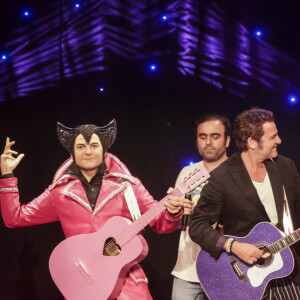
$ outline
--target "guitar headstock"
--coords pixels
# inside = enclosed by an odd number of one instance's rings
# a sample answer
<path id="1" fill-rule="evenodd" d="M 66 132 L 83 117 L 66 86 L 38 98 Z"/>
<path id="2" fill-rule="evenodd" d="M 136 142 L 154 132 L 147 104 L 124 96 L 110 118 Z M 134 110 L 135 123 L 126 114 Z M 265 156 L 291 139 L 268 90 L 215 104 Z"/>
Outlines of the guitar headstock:
<path id="1" fill-rule="evenodd" d="M 177 187 L 182 193 L 183 194 L 187 193 L 193 190 L 198 186 L 205 182 L 210 176 L 208 172 L 205 168 L 206 167 L 201 166 L 193 171 L 190 175 L 181 182 Z"/>

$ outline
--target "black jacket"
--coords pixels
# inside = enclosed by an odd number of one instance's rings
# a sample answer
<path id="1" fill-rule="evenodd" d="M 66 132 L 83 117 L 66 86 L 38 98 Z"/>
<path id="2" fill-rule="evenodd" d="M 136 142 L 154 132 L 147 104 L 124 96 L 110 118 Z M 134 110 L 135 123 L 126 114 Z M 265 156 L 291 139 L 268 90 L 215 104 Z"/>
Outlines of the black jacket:
<path id="1" fill-rule="evenodd" d="M 216 230 L 212 229 L 211 225 L 219 221 L 224 225 L 224 234 L 239 236 L 244 236 L 248 234 L 254 226 L 260 222 L 270 221 L 268 216 L 253 184 L 239 153 L 235 153 L 212 172 L 208 183 L 203 189 L 199 200 L 192 216 L 190 224 L 190 235 L 192 240 L 197 243 L 214 257 L 218 258 L 222 250 L 222 244 L 217 246 L 217 244 L 222 234 Z M 282 226 L 284 202 L 283 185 L 284 185 L 292 217 L 295 213 L 296 209 L 300 210 L 300 177 L 293 161 L 280 155 L 274 160 L 266 160 L 265 163 L 273 191 L 278 215 L 279 226 Z M 299 273 L 299 284 L 300 282 L 300 271 Z"/>

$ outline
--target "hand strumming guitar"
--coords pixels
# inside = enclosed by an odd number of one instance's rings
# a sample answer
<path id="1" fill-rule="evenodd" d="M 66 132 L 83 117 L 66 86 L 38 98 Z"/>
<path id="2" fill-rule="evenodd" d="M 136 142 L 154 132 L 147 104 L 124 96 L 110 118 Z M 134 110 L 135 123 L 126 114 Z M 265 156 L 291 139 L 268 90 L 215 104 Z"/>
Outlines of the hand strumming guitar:
<path id="1" fill-rule="evenodd" d="M 263 250 L 261 250 L 255 246 L 251 244 L 238 242 L 239 241 L 233 241 L 231 248 L 231 252 L 233 253 L 242 260 L 251 265 L 255 263 L 262 255 L 263 254 Z M 228 241 L 230 240 L 227 240 L 224 245 L 223 248 L 225 251 Z"/>

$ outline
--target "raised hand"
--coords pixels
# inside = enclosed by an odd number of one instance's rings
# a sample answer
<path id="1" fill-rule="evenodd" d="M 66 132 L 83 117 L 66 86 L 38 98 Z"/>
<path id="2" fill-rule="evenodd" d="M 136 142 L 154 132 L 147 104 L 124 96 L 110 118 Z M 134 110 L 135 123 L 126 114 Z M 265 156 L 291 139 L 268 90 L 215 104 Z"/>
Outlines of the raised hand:
<path id="1" fill-rule="evenodd" d="M 7 174 L 12 173 L 15 168 L 17 167 L 21 160 L 24 156 L 24 154 L 21 154 L 16 157 L 15 157 L 12 155 L 17 155 L 19 153 L 11 149 L 11 148 L 15 143 L 14 141 L 10 142 L 10 138 L 7 137 L 6 142 L 6 143 L 3 154 L 1 156 L 1 174 L 3 175 Z"/>

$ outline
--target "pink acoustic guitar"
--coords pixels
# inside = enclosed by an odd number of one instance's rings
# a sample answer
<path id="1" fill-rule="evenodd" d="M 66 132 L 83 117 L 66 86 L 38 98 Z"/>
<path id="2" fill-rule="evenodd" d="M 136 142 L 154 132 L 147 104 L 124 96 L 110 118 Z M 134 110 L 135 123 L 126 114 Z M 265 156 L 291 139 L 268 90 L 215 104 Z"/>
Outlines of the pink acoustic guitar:
<path id="1" fill-rule="evenodd" d="M 99 231 L 89 234 L 82 234 L 68 238 L 60 243 L 53 251 L 50 257 L 49 264 L 50 273 L 57 286 L 67 300 L 103 300 L 116 298 L 120 293 L 123 282 L 128 271 L 132 266 L 145 258 L 148 252 L 148 248 L 146 240 L 139 234 L 143 228 L 151 222 L 156 217 L 165 210 L 164 202 L 168 200 L 169 194 L 150 209 L 134 222 L 122 217 L 116 216 L 108 220 Z M 197 186 L 203 183 L 209 176 L 208 172 L 203 167 L 196 170 L 176 188 L 171 194 L 173 196 L 179 196 L 192 190 Z"/>

